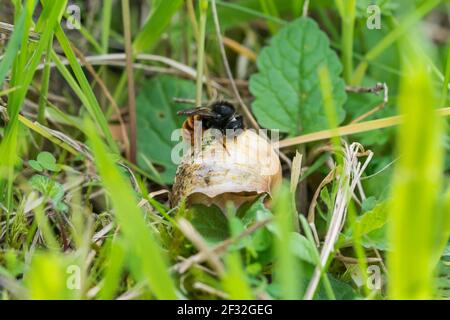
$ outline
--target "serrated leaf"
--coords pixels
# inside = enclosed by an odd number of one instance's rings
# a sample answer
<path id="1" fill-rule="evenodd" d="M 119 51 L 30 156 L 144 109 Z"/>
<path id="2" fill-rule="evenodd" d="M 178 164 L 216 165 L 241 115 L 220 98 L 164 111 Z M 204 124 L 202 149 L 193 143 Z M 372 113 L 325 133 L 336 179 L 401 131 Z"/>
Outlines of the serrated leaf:
<path id="1" fill-rule="evenodd" d="M 333 89 L 333 98 L 338 122 L 341 123 L 344 119 L 345 113 L 342 107 L 346 99 L 345 84 L 341 78 L 342 66 L 335 52 L 331 50 L 329 41 L 326 34 L 320 30 L 318 26 L 311 18 L 300 18 L 290 23 L 277 34 L 273 38 L 270 45 L 262 50 L 257 60 L 259 72 L 253 75 L 250 80 L 250 91 L 256 97 L 253 106 L 253 110 L 260 124 L 265 127 L 272 128 L 294 135 L 326 129 L 329 125 L 323 105 L 323 99 L 320 88 L 317 70 L 323 65 L 328 69 Z"/>
<path id="2" fill-rule="evenodd" d="M 192 108 L 192 105 L 176 103 L 172 99 L 176 97 L 187 98 L 194 98 L 195 94 L 195 85 L 189 81 L 170 76 L 160 76 L 144 82 L 140 93 L 137 98 L 137 133 L 138 165 L 155 178 L 155 181 L 165 183 L 172 183 L 176 171 L 176 167 L 171 158 L 171 150 L 179 141 L 171 141 L 171 135 L 174 130 L 181 128 L 183 122 L 186 118 L 177 115 L 177 111 L 188 108 Z M 154 164 L 163 167 L 159 177 L 155 176 L 154 172 L 148 165 L 148 160 Z"/>
<path id="3" fill-rule="evenodd" d="M 45 196 L 52 200 L 55 206 L 59 208 L 59 203 L 64 195 L 64 189 L 62 185 L 46 176 L 40 175 L 35 175 L 30 179 L 30 183 L 33 188 L 38 191 Z"/>
<path id="4" fill-rule="evenodd" d="M 386 204 L 382 203 L 374 208 L 374 209 L 362 215 L 356 222 L 359 226 L 361 235 L 369 234 L 369 233 L 382 227 L 386 224 L 387 220 L 387 213 Z"/>
<path id="5" fill-rule="evenodd" d="M 352 300 L 360 298 L 355 290 L 349 284 L 338 279 L 329 274 L 328 273 L 328 277 L 330 281 L 330 283 L 337 300 Z M 326 296 L 322 284 L 322 286 L 318 292 L 317 295 L 316 299 L 319 300 L 325 300 Z"/>
<path id="6" fill-rule="evenodd" d="M 387 224 L 382 227 L 374 230 L 365 235 L 362 236 L 361 241 L 362 246 L 363 246 L 368 249 L 375 249 L 373 248 L 380 250 L 385 251 L 389 250 L 389 245 L 387 237 Z"/>
<path id="7" fill-rule="evenodd" d="M 381 203 L 374 207 L 372 210 L 365 213 L 358 217 L 354 225 L 359 228 L 359 232 L 361 237 L 360 241 L 362 245 L 366 248 L 375 248 L 383 251 L 388 249 L 388 245 L 386 237 L 387 217 L 387 207 L 386 203 Z M 353 229 L 350 228 L 346 230 L 342 237 L 342 241 L 347 241 L 352 239 Z"/>
<path id="8" fill-rule="evenodd" d="M 387 209 L 385 203 L 381 203 L 376 206 L 371 210 L 365 213 L 358 217 L 355 223 L 359 230 L 360 235 L 363 236 L 369 234 L 374 231 L 381 228 L 386 225 L 387 221 Z M 346 237 L 351 237 L 353 232 L 351 228 L 346 231 Z"/>

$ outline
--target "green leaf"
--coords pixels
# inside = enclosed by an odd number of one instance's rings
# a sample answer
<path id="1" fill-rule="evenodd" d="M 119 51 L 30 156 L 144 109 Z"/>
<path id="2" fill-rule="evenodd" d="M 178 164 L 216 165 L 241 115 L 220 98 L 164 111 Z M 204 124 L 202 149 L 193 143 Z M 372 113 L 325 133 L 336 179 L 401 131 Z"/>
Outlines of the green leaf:
<path id="1" fill-rule="evenodd" d="M 382 227 L 374 230 L 365 235 L 362 236 L 361 241 L 362 246 L 368 249 L 376 249 L 384 251 L 390 250 L 390 246 L 388 242 L 387 235 L 387 224 Z"/>
<path id="2" fill-rule="evenodd" d="M 175 103 L 172 99 L 176 97 L 189 98 L 195 98 L 195 86 L 192 82 L 169 76 L 160 76 L 152 79 L 144 83 L 140 93 L 137 98 L 137 135 L 138 165 L 145 170 L 159 182 L 166 183 L 172 183 L 176 171 L 176 167 L 171 158 L 172 148 L 180 141 L 171 141 L 171 135 L 174 130 L 181 128 L 183 121 L 186 119 L 177 115 L 177 111 L 187 108 L 191 108 L 192 105 Z M 155 176 L 154 172 L 148 164 L 149 161 L 164 168 L 159 177 Z"/>
<path id="3" fill-rule="evenodd" d="M 317 71 L 321 65 L 328 69 L 333 89 L 333 100 L 339 124 L 344 120 L 345 113 L 342 107 L 346 99 L 345 84 L 341 78 L 342 66 L 336 54 L 330 47 L 329 41 L 325 33 L 321 31 L 315 22 L 308 18 L 300 18 L 290 23 L 277 34 L 273 38 L 270 45 L 262 50 L 257 60 L 259 72 L 250 78 L 250 90 L 255 97 L 253 108 L 255 115 L 262 126 L 269 128 L 275 128 L 293 135 L 327 129 L 328 123 L 319 84 L 319 77 Z"/>
<path id="4" fill-rule="evenodd" d="M 383 203 L 374 208 L 374 209 L 364 214 L 357 220 L 356 224 L 359 225 L 360 234 L 363 235 L 368 234 L 373 231 L 382 227 L 386 224 L 387 220 L 387 212 L 386 205 Z"/>
<path id="5" fill-rule="evenodd" d="M 328 274 L 330 281 L 331 286 L 336 294 L 336 299 L 339 300 L 352 300 L 360 298 L 354 289 L 347 283 L 337 279 L 330 274 Z M 323 285 L 320 285 L 315 300 L 328 300 L 328 298 L 323 287 Z"/>
<path id="6" fill-rule="evenodd" d="M 316 264 L 315 254 L 314 253 L 315 249 L 309 240 L 303 236 L 296 232 L 292 232 L 290 238 L 290 250 L 294 255 L 302 260 L 314 265 Z"/>
<path id="7" fill-rule="evenodd" d="M 377 200 L 375 197 L 371 196 L 367 198 L 362 202 L 362 208 L 361 206 L 362 211 L 366 212 L 371 210 L 375 208 L 377 204 Z"/>
<path id="8" fill-rule="evenodd" d="M 37 174 L 30 178 L 30 183 L 32 188 L 38 191 L 51 200 L 55 209 L 60 212 L 66 212 L 69 208 L 62 200 L 64 196 L 64 187 L 59 183 L 49 178 L 49 177 Z"/>
<path id="9" fill-rule="evenodd" d="M 40 175 L 35 175 L 30 179 L 30 183 L 32 188 L 38 191 L 45 196 L 52 200 L 53 203 L 57 209 L 62 209 L 64 206 L 59 205 L 64 195 L 64 189 L 62 185 L 46 176 Z"/>
<path id="10" fill-rule="evenodd" d="M 29 160 L 28 163 L 30 166 L 31 167 L 35 170 L 39 172 L 42 172 L 43 170 L 42 166 L 35 160 Z"/>
<path id="11" fill-rule="evenodd" d="M 243 224 L 246 228 L 255 221 L 262 220 L 265 218 L 258 219 L 259 216 L 264 217 L 268 216 L 272 216 L 271 212 L 265 207 L 264 202 L 266 195 L 259 197 L 259 198 L 253 202 L 247 202 L 240 206 L 236 215 L 241 218 Z"/>
<path id="12" fill-rule="evenodd" d="M 58 183 L 57 183 L 46 176 L 40 175 L 35 175 L 30 179 L 30 183 L 33 188 L 34 189 L 38 191 L 44 195 L 48 196 L 53 199 L 55 197 L 60 197 L 61 193 L 61 191 L 63 192 L 62 186 Z"/>
<path id="13" fill-rule="evenodd" d="M 37 157 L 37 161 L 40 165 L 41 167 L 50 171 L 57 171 L 59 170 L 56 164 L 56 160 L 54 156 L 50 153 L 45 151 L 44 152 L 40 152 Z"/>
<path id="14" fill-rule="evenodd" d="M 360 216 L 355 223 L 355 227 L 359 227 L 359 233 L 361 237 L 361 243 L 364 247 L 369 248 L 376 248 L 382 250 L 386 250 L 387 248 L 386 232 L 387 218 L 387 207 L 386 203 L 380 203 L 376 207 Z M 345 239 L 349 240 L 352 238 L 353 230 L 349 228 L 345 233 Z"/>
<path id="15" fill-rule="evenodd" d="M 222 211 L 218 207 L 214 206 L 208 207 L 200 204 L 192 206 L 193 218 L 191 222 L 195 228 L 203 237 L 207 242 L 213 244 L 222 241 L 226 239 L 230 236 L 228 220 Z"/>
<path id="16" fill-rule="evenodd" d="M 271 234 L 268 230 L 268 228 L 263 228 L 258 230 L 252 235 L 251 236 L 251 241 L 249 244 L 249 248 L 253 249 L 254 251 L 261 252 L 265 251 L 269 249 L 273 242 L 273 239 Z"/>

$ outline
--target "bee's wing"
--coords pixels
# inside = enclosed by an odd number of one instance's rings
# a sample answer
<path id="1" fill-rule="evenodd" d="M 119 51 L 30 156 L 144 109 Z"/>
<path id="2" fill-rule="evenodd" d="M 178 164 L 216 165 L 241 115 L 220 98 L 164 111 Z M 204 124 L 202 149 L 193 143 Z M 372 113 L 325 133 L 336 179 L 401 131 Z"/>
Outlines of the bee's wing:
<path id="1" fill-rule="evenodd" d="M 178 115 L 183 115 L 190 116 L 197 115 L 205 117 L 215 117 L 215 115 L 211 110 L 210 108 L 206 107 L 198 107 L 189 109 L 182 110 L 177 112 Z"/>

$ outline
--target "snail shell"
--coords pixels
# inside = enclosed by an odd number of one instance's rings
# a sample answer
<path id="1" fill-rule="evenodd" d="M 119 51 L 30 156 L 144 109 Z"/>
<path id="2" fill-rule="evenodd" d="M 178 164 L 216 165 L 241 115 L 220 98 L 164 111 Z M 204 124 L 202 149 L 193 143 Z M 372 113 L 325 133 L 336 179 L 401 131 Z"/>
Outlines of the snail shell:
<path id="1" fill-rule="evenodd" d="M 197 204 L 216 205 L 224 211 L 229 201 L 237 208 L 245 202 L 253 200 L 261 194 L 270 194 L 274 187 L 282 181 L 280 159 L 269 141 L 252 130 L 245 130 L 233 138 L 221 139 L 214 139 L 208 129 L 203 136 L 200 152 L 192 151 L 184 157 L 177 170 L 171 198 L 172 205 L 176 206 L 181 199 L 185 198 L 187 205 Z"/>

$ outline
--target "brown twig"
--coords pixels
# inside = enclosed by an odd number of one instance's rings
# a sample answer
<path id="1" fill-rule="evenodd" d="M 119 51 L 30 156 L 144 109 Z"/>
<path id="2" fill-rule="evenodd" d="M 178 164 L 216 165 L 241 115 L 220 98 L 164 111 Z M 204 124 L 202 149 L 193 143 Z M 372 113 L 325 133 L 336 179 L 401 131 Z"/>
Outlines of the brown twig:
<path id="1" fill-rule="evenodd" d="M 386 103 L 384 102 L 381 103 L 372 109 L 360 116 L 351 121 L 350 124 L 358 123 L 372 115 L 381 110 L 385 107 Z"/>
<path id="2" fill-rule="evenodd" d="M 195 79 L 197 76 L 197 71 L 194 69 L 182 63 L 164 56 L 141 53 L 134 56 L 135 60 L 156 63 L 161 63 L 171 68 L 180 72 L 187 77 Z M 111 53 L 102 55 L 86 56 L 86 61 L 91 62 L 91 65 L 108 65 L 121 67 L 126 66 L 126 53 Z M 140 63 L 133 63 L 133 68 L 150 72 L 162 72 L 161 68 Z M 208 84 L 209 83 L 213 88 L 229 94 L 229 90 L 213 80 L 204 75 L 203 78 L 203 83 Z M 69 61 L 63 57 L 61 62 L 65 65 L 69 65 Z M 44 68 L 44 64 L 39 64 L 36 70 L 40 70 Z M 53 61 L 50 65 L 52 68 L 56 66 Z"/>
<path id="3" fill-rule="evenodd" d="M 9 36 L 13 33 L 14 29 L 14 25 L 2 22 L 0 22 L 0 33 L 7 34 L 5 35 Z M 32 31 L 29 31 L 29 41 L 33 41 L 34 42 L 39 41 L 40 37 L 40 34 Z"/>
<path id="4" fill-rule="evenodd" d="M 373 87 L 366 87 L 348 86 L 346 87 L 346 91 L 352 93 L 372 93 L 379 94 L 377 93 L 384 91 L 386 94 L 387 90 L 387 85 L 384 83 L 378 83 Z M 385 93 L 385 97 L 386 99 L 386 95 Z"/>
<path id="5" fill-rule="evenodd" d="M 240 240 L 253 233 L 259 229 L 263 227 L 272 221 L 270 218 L 265 220 L 257 222 L 241 233 L 241 234 L 234 238 L 230 238 L 223 241 L 211 249 L 212 253 L 213 252 L 217 255 L 219 255 L 225 251 L 230 245 Z M 183 273 L 191 267 L 192 265 L 204 262 L 207 258 L 207 255 L 203 252 L 199 252 L 178 264 L 174 265 L 173 269 L 177 270 L 179 273 Z"/>
<path id="6" fill-rule="evenodd" d="M 232 39 L 227 37 L 223 37 L 223 42 L 226 46 L 239 54 L 244 56 L 250 60 L 252 61 L 256 61 L 257 55 L 253 51 L 236 41 Z"/>
<path id="7" fill-rule="evenodd" d="M 195 229 L 190 222 L 183 218 L 178 220 L 178 225 L 179 229 L 192 243 L 196 247 L 209 263 L 212 268 L 220 275 L 224 274 L 225 270 L 224 266 L 215 252 L 211 249 L 208 246 L 204 241 L 201 235 Z"/>
<path id="8" fill-rule="evenodd" d="M 129 0 L 122 0 L 122 11 L 123 19 L 124 35 L 126 58 L 126 66 L 128 81 L 128 105 L 129 113 L 130 143 L 129 153 L 127 156 L 128 160 L 133 163 L 136 163 L 136 146 L 137 142 L 136 123 L 136 111 L 135 90 L 133 68 L 133 55 L 131 41 L 130 19 Z"/>
<path id="9" fill-rule="evenodd" d="M 193 288 L 199 290 L 200 290 L 206 293 L 214 295 L 222 299 L 228 299 L 229 297 L 230 296 L 226 293 L 210 286 L 200 282 L 196 282 L 193 284 Z"/>
<path id="10" fill-rule="evenodd" d="M 363 87 L 347 87 L 346 90 L 347 92 L 358 93 L 373 93 L 377 94 L 381 92 L 382 91 L 384 91 L 384 97 L 383 102 L 379 104 L 375 107 L 367 112 L 351 121 L 350 124 L 360 122 L 365 119 L 372 115 L 381 110 L 387 105 L 388 101 L 388 96 L 389 92 L 388 87 L 385 83 L 377 83 L 377 85 L 376 86 L 367 88 Z"/>
<path id="11" fill-rule="evenodd" d="M 352 257 L 348 257 L 338 254 L 336 255 L 336 259 L 345 263 L 354 264 L 358 264 L 358 259 Z M 366 257 L 366 261 L 369 263 L 379 263 L 383 261 L 380 258 L 376 257 Z"/>

